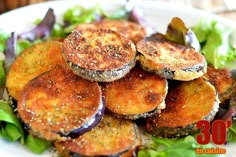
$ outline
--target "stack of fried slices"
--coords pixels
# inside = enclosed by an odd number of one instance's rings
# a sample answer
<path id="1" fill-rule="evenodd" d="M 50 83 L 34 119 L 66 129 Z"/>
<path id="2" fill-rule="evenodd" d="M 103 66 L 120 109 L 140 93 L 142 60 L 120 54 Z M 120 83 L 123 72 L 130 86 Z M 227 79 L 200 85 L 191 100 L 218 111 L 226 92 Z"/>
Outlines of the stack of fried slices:
<path id="1" fill-rule="evenodd" d="M 79 156 L 131 156 L 134 148 L 142 142 L 136 120 L 141 118 L 145 120 L 146 131 L 156 136 L 169 137 L 179 137 L 187 135 L 196 131 L 195 124 L 200 120 L 212 120 L 219 109 L 219 92 L 223 99 L 227 99 L 224 94 L 234 82 L 230 76 L 226 78 L 225 85 L 221 87 L 219 82 L 222 78 L 217 79 L 207 72 L 207 68 L 214 69 L 214 74 L 222 73 L 212 67 L 208 67 L 204 56 L 193 48 L 184 46 L 167 40 L 164 35 L 158 34 L 147 36 L 144 28 L 136 23 L 119 20 L 101 20 L 101 21 L 80 25 L 61 42 L 52 40 L 37 44 L 23 51 L 14 62 L 7 77 L 6 85 L 11 96 L 17 100 L 17 110 L 20 118 L 30 133 L 35 136 L 54 142 L 55 146 L 62 156 L 68 157 Z M 223 70 L 227 75 L 229 71 Z"/>

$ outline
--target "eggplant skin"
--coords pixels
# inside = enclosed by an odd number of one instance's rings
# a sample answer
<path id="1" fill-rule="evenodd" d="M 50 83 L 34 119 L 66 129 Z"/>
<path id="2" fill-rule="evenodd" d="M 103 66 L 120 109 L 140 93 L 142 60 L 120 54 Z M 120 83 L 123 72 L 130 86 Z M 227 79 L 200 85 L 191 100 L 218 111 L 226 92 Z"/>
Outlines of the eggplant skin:
<path id="1" fill-rule="evenodd" d="M 168 85 L 167 80 L 156 75 L 145 71 L 137 65 L 137 66 L 132 69 L 129 74 L 122 78 L 113 82 L 104 84 L 102 87 L 102 92 L 105 100 L 106 108 L 115 116 L 119 118 L 129 119 L 134 120 L 140 118 L 145 118 L 161 112 L 161 109 L 165 109 L 165 98 L 167 93 Z"/>
<path id="2" fill-rule="evenodd" d="M 77 138 L 73 140 L 61 141 L 55 141 L 54 144 L 59 153 L 64 157 L 85 156 L 121 156 L 127 152 L 134 149 L 134 146 L 137 146 L 137 144 L 140 144 L 140 136 L 139 131 L 135 123 L 129 120 L 120 119 L 106 113 L 103 118 L 97 126 L 90 131 Z"/>
<path id="3" fill-rule="evenodd" d="M 67 63 L 72 70 L 74 70 L 75 73 L 83 78 L 91 81 L 102 82 L 110 82 L 114 81 L 123 77 L 134 67 L 136 63 L 136 59 L 134 57 L 128 64 L 123 66 L 122 68 L 110 70 L 103 71 L 101 70 L 91 70 L 80 67 L 78 65 L 71 63 L 73 62 L 67 61 Z"/>
<path id="4" fill-rule="evenodd" d="M 179 82 L 177 81 L 173 82 L 173 86 L 170 88 L 166 98 L 166 109 L 162 110 L 161 114 L 148 118 L 146 124 L 146 131 L 156 136 L 172 138 L 185 136 L 190 134 L 196 132 L 197 130 L 195 126 L 197 122 L 201 120 L 205 120 L 212 121 L 219 108 L 219 104 L 218 95 L 213 85 L 203 79 L 203 78 L 199 78 L 191 81 L 185 81 Z"/>
<path id="5" fill-rule="evenodd" d="M 22 120 L 28 127 L 28 131 L 33 135 L 50 141 L 59 140 L 65 140 L 72 137 L 73 138 L 77 137 L 97 124 L 103 115 L 104 105 L 102 100 L 102 96 L 101 89 L 97 82 L 93 82 L 84 79 L 76 75 L 69 69 L 65 66 L 58 66 L 53 69 L 44 73 L 33 79 L 27 84 L 22 92 L 22 95 L 18 102 L 17 109 L 19 115 Z"/>
<path id="6" fill-rule="evenodd" d="M 136 49 L 134 43 L 119 33 L 108 29 L 94 29 L 88 28 L 86 29 L 78 30 L 73 32 L 64 40 L 63 45 L 63 49 L 62 54 L 68 65 L 74 72 L 76 74 L 83 78 L 93 81 L 100 82 L 110 82 L 119 79 L 124 76 L 135 66 L 136 62 Z"/>
<path id="7" fill-rule="evenodd" d="M 201 77 L 206 72 L 207 68 L 207 64 L 205 59 L 203 55 L 192 48 L 186 47 L 182 45 L 169 41 L 165 39 L 160 35 L 154 35 L 156 36 L 147 37 L 140 41 L 136 44 L 137 50 L 140 54 L 138 57 L 138 61 L 140 62 L 142 68 L 147 71 L 154 73 L 164 78 L 175 80 L 188 81 Z"/>

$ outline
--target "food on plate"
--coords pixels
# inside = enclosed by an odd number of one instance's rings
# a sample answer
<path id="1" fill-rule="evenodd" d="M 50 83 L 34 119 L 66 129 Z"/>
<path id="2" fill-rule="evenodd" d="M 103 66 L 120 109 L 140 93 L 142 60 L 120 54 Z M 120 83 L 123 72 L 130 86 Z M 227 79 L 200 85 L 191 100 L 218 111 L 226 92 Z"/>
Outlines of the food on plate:
<path id="1" fill-rule="evenodd" d="M 207 73 L 205 75 L 204 73 L 204 78 L 210 82 L 216 89 L 219 95 L 219 99 L 221 104 L 222 105 L 228 102 L 225 102 L 231 98 L 230 94 L 226 94 L 231 92 L 230 91 L 232 90 L 232 87 L 235 82 L 235 81 L 231 75 L 231 74 L 230 70 L 225 68 L 219 69 L 214 68 L 212 65 L 208 65 L 207 69 Z"/>
<path id="2" fill-rule="evenodd" d="M 119 119 L 107 114 L 105 114 L 99 124 L 95 128 L 88 132 L 75 139 L 71 140 L 63 141 L 55 141 L 54 144 L 57 149 L 63 157 L 84 156 L 119 156 L 128 151 L 134 149 L 134 146 L 138 143 L 139 139 L 139 133 L 137 127 L 135 123 L 129 120 Z"/>
<path id="3" fill-rule="evenodd" d="M 215 89 L 213 85 L 206 81 L 202 77 L 191 81 L 176 81 L 171 83 L 173 83 L 169 89 L 166 99 L 166 107 L 160 114 L 147 119 L 146 128 L 148 132 L 154 135 L 165 137 L 178 137 L 185 136 L 198 130 L 195 126 L 196 123 L 201 120 L 206 120 L 211 121 L 214 117 L 218 110 L 219 106 L 219 102 L 217 94 Z"/>
<path id="4" fill-rule="evenodd" d="M 7 74 L 6 81 L 6 86 L 10 95 L 17 100 L 19 100 L 21 96 L 21 93 L 25 85 L 32 79 L 40 74 L 53 68 L 57 65 L 66 65 L 66 63 L 61 53 L 62 49 L 62 45 L 60 42 L 54 41 L 49 41 L 45 42 L 42 42 L 35 45 L 31 47 L 26 49 L 19 55 L 11 66 L 9 73 Z"/>
<path id="5" fill-rule="evenodd" d="M 79 136 L 93 127 L 99 122 L 103 114 L 104 106 L 102 100 L 101 90 L 98 83 L 89 81 L 81 78 L 76 75 L 69 69 L 62 66 L 58 66 L 50 71 L 46 72 L 31 80 L 25 87 L 18 102 L 17 109 L 19 115 L 29 132 L 35 136 L 52 141 L 57 140 L 64 140 L 71 137 L 74 138 Z"/>
<path id="6" fill-rule="evenodd" d="M 75 28 L 79 30 L 88 27 L 86 28 L 91 28 L 104 29 L 104 28 L 113 30 L 120 33 L 129 39 L 134 43 L 136 43 L 140 40 L 144 38 L 146 34 L 145 28 L 138 24 L 130 21 L 120 20 L 112 20 L 106 19 L 102 20 L 87 24 L 80 24 Z"/>
<path id="7" fill-rule="evenodd" d="M 130 119 L 134 120 L 134 119 L 150 117 L 156 113 L 160 113 L 161 109 L 165 109 L 165 99 L 167 92 L 168 85 L 166 79 L 162 78 L 157 75 L 147 72 L 143 70 L 138 66 L 134 67 L 126 76 L 120 79 L 104 85 L 103 92 L 107 109 L 116 116 L 121 118 Z"/>
<path id="8" fill-rule="evenodd" d="M 161 35 L 155 35 L 153 36 L 147 37 L 137 43 L 137 50 L 140 54 L 138 58 L 142 68 L 147 71 L 155 73 L 162 77 L 169 79 L 187 81 L 195 79 L 202 76 L 206 72 L 207 66 L 206 60 L 202 54 L 194 50 L 193 48 L 184 46 L 167 40 Z"/>

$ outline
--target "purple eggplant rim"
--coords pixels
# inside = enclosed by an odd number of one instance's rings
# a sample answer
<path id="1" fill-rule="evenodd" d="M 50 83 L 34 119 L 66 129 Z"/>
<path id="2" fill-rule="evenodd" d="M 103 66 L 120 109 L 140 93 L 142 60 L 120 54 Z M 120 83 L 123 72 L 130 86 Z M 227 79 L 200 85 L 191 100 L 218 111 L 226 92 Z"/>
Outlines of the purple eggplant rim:
<path id="1" fill-rule="evenodd" d="M 100 103 L 98 110 L 94 116 L 86 123 L 79 128 L 75 129 L 67 134 L 63 134 L 62 132 L 58 132 L 56 133 L 63 137 L 77 138 L 78 137 L 95 127 L 101 120 L 104 114 L 105 108 L 105 106 L 103 102 L 104 102 L 102 97 Z"/>

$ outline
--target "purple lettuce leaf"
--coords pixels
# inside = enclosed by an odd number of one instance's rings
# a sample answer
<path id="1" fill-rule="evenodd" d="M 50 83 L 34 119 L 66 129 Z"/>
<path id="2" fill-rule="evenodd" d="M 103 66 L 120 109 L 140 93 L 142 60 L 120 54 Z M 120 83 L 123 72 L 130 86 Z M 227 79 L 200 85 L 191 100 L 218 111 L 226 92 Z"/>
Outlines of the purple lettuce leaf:
<path id="1" fill-rule="evenodd" d="M 147 25 L 145 19 L 144 21 L 144 16 L 142 10 L 141 10 L 138 8 L 134 7 L 128 14 L 128 20 L 139 24 L 143 26 L 146 26 Z"/>
<path id="2" fill-rule="evenodd" d="M 10 37 L 8 39 L 6 43 L 6 50 L 5 48 L 4 52 L 6 59 L 5 57 L 5 62 L 4 66 L 7 73 L 8 72 L 12 63 L 13 63 L 16 58 L 16 52 L 17 40 L 17 36 L 15 32 L 12 32 Z"/>
<path id="3" fill-rule="evenodd" d="M 36 40 L 34 39 L 42 38 L 50 36 L 52 30 L 55 23 L 55 21 L 56 17 L 55 17 L 53 9 L 49 8 L 46 14 L 43 19 L 36 27 L 31 30 L 30 31 L 21 33 L 18 37 L 19 38 L 26 39 L 32 41 Z"/>

